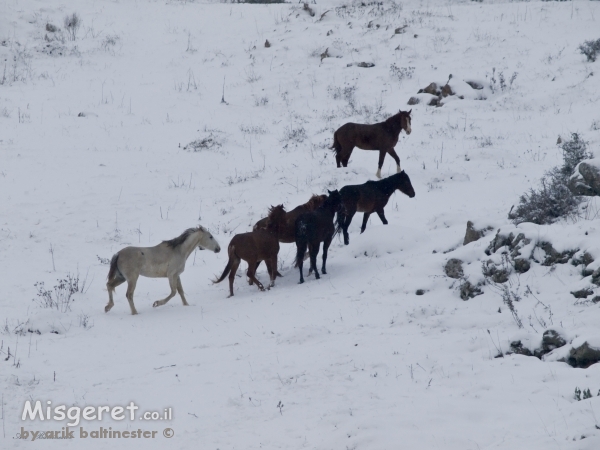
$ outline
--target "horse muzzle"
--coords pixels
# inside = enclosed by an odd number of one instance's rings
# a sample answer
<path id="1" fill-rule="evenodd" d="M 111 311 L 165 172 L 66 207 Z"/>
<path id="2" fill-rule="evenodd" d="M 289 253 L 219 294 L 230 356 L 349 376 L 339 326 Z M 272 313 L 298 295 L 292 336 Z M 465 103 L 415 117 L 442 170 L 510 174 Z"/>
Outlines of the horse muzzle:
<path id="1" fill-rule="evenodd" d="M 219 248 L 218 246 L 214 251 L 215 253 L 219 253 L 221 250 L 220 246 Z"/>

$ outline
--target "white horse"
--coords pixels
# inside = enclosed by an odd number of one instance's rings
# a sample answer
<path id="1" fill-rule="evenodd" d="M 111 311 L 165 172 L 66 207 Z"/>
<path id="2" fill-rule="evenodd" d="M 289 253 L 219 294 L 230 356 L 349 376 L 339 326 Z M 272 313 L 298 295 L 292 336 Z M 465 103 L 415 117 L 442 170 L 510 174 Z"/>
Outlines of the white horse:
<path id="1" fill-rule="evenodd" d="M 180 275 L 185 269 L 186 261 L 195 248 L 212 250 L 216 253 L 220 252 L 220 247 L 214 236 L 200 225 L 199 227 L 187 229 L 180 236 L 153 247 L 127 247 L 121 250 L 112 257 L 106 286 L 109 294 L 109 301 L 105 308 L 105 312 L 109 312 L 114 305 L 113 298 L 113 292 L 117 286 L 127 281 L 128 285 L 126 295 L 133 315 L 137 314 L 133 299 L 133 295 L 139 275 L 155 278 L 169 278 L 171 293 L 165 299 L 153 302 L 153 307 L 164 305 L 178 292 L 184 305 L 188 306 L 181 283 Z"/>

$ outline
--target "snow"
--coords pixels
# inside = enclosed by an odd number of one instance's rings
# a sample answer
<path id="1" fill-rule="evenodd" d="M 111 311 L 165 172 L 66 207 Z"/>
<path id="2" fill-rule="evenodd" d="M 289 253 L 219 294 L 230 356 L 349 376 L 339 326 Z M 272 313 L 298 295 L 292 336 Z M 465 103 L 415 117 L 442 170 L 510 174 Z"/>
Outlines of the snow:
<path id="1" fill-rule="evenodd" d="M 139 404 L 141 411 L 173 410 L 172 421 L 86 421 L 84 429 L 157 430 L 157 439 L 46 440 L 42 445 L 52 448 L 373 449 L 599 449 L 599 365 L 575 370 L 562 361 L 504 354 L 515 339 L 535 348 L 546 328 L 562 329 L 570 344 L 551 353 L 565 352 L 579 340 L 597 344 L 598 305 L 569 293 L 583 287 L 597 288 L 570 263 L 547 267 L 533 262 L 530 271 L 509 281 L 522 300 L 514 304 L 525 328 L 519 329 L 496 288 L 483 285 L 484 294 L 462 302 L 457 281 L 445 277 L 442 267 L 449 258 L 463 259 L 465 274 L 473 284 L 483 280 L 481 262 L 502 257 L 483 253 L 496 233 L 523 233 L 534 242 L 550 241 L 557 251 L 580 249 L 598 259 L 599 208 L 593 199 L 579 217 L 544 226 L 509 223 L 508 211 L 563 155 L 555 140 L 578 131 L 597 157 L 600 132 L 591 125 L 600 119 L 598 63 L 588 63 L 576 48 L 585 40 L 597 39 L 600 2 L 483 2 L 434 0 L 402 3 L 401 10 L 384 1 L 385 15 L 369 6 L 336 11 L 341 0 L 325 0 L 311 5 L 317 15 L 310 17 L 299 4 L 250 5 L 221 3 L 85 0 L 70 4 L 53 0 L 8 0 L 0 6 L 0 174 L 0 353 L 0 387 L 4 406 L 2 448 L 23 448 L 33 445 L 14 438 L 20 430 L 55 430 L 67 423 L 20 420 L 26 399 L 70 406 Z M 337 237 L 329 250 L 328 274 L 298 286 L 298 272 L 291 267 L 296 246 L 282 243 L 279 280 L 264 294 L 237 277 L 234 298 L 227 299 L 228 285 L 210 283 L 227 263 L 227 253 L 195 252 L 181 278 L 190 306 L 183 307 L 178 297 L 158 309 L 150 305 L 168 294 L 167 280 L 140 279 L 134 296 L 139 315 L 131 317 L 123 286 L 116 288 L 115 307 L 105 315 L 107 265 L 100 262 L 127 245 L 155 245 L 199 223 L 210 229 L 224 249 L 234 234 L 247 231 L 274 204 L 296 207 L 314 194 L 375 178 L 378 154 L 355 149 L 348 168 L 337 169 L 329 148 L 334 130 L 346 122 L 374 122 L 398 111 L 412 109 L 412 135 L 402 134 L 396 149 L 417 193 L 413 199 L 396 192 L 386 208 L 387 227 L 374 215 L 360 235 L 361 214 L 353 219 L 348 247 Z M 78 275 L 85 287 L 67 312 L 40 307 L 37 282 L 50 289 L 68 274 Z M 444 83 L 452 73 L 451 88 L 465 99 L 447 97 L 440 108 L 405 103 L 433 81 Z M 46 41 L 47 21 L 63 29 L 63 18 L 75 11 L 83 21 L 75 41 Z M 467 221 L 495 228 L 478 241 L 462 246 Z M 216 145 L 197 151 L 183 150 L 188 143 L 210 137 Z M 415 68 L 412 77 L 394 78 L 389 65 Z M 577 402 L 573 395 L 575 388 L 590 389 L 595 397 Z M 382 175 L 395 174 L 395 161 L 387 156 Z M 479 81 L 485 89 L 473 91 L 464 81 Z M 166 426 L 175 430 L 170 440 L 161 435 Z M 372 69 L 347 64 L 373 62 Z M 395 28 L 407 24 L 406 33 L 394 34 Z M 258 278 L 268 278 L 263 264 Z"/>

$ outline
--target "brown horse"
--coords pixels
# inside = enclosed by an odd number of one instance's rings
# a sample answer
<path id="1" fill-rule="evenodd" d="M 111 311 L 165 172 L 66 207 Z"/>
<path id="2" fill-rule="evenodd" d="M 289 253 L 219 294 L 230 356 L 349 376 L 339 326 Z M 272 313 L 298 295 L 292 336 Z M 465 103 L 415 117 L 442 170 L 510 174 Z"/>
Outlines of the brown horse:
<path id="1" fill-rule="evenodd" d="M 345 186 L 339 191 L 342 198 L 342 208 L 337 217 L 337 230 L 342 230 L 344 238 L 345 245 L 349 244 L 348 228 L 351 223 L 353 217 L 356 212 L 364 212 L 361 229 L 361 234 L 365 231 L 367 222 L 371 213 L 376 212 L 384 225 L 389 224 L 384 214 L 384 208 L 388 202 L 391 195 L 397 190 L 412 198 L 416 195 L 408 175 L 403 171 L 379 181 L 369 181 L 360 185 L 353 185 Z"/>
<path id="2" fill-rule="evenodd" d="M 248 263 L 247 275 L 251 284 L 255 283 L 259 289 L 264 292 L 265 288 L 255 276 L 256 270 L 260 261 L 265 261 L 270 278 L 270 287 L 274 286 L 277 270 L 277 257 L 279 250 L 279 242 L 278 235 L 285 225 L 286 213 L 282 204 L 269 209 L 269 214 L 267 218 L 267 227 L 254 230 L 252 232 L 239 234 L 234 236 L 229 244 L 228 251 L 229 260 L 221 276 L 217 279 L 213 280 L 213 283 L 221 283 L 229 273 L 229 279 L 230 297 L 234 295 L 233 290 L 233 284 L 237 270 L 242 259 Z"/>
<path id="3" fill-rule="evenodd" d="M 316 210 L 302 214 L 296 219 L 295 228 L 295 238 L 297 249 L 296 264 L 300 272 L 300 284 L 304 282 L 303 271 L 303 266 L 304 256 L 308 247 L 310 258 L 310 264 L 309 275 L 314 270 L 316 279 L 320 278 L 316 263 L 316 259 L 319 251 L 320 243 L 323 242 L 322 273 L 326 275 L 326 262 L 328 253 L 328 249 L 336 232 L 334 224 L 334 219 L 335 213 L 340 211 L 342 199 L 337 189 L 333 191 L 328 191 L 329 195 L 323 204 Z"/>
<path id="4" fill-rule="evenodd" d="M 298 206 L 292 210 L 286 213 L 285 225 L 279 231 L 278 239 L 280 243 L 295 243 L 295 222 L 297 217 L 303 213 L 315 210 L 321 206 L 328 197 L 325 195 L 312 195 L 308 202 Z M 266 229 L 267 227 L 268 218 L 263 218 L 256 223 L 253 228 L 254 232 L 260 228 Z"/>
<path id="5" fill-rule="evenodd" d="M 328 196 L 324 195 L 312 195 L 308 202 L 298 206 L 292 210 L 286 213 L 286 220 L 285 224 L 280 231 L 278 237 L 280 243 L 295 243 L 295 222 L 297 217 L 303 213 L 315 210 L 321 206 Z M 253 228 L 254 232 L 260 228 L 266 228 L 267 224 L 268 218 L 263 218 L 256 223 Z M 283 276 L 277 271 L 276 276 L 281 277 Z M 260 263 L 257 263 L 257 269 Z"/>
<path id="6" fill-rule="evenodd" d="M 411 109 L 408 112 L 402 111 L 382 122 L 370 125 L 366 124 L 347 123 L 341 126 L 334 134 L 334 142 L 331 148 L 335 151 L 337 167 L 339 168 L 341 163 L 346 168 L 352 152 L 355 147 L 365 150 L 379 150 L 379 161 L 376 176 L 381 179 L 381 171 L 386 153 L 393 157 L 397 165 L 397 173 L 401 172 L 400 160 L 394 148 L 397 143 L 401 130 L 405 130 L 407 135 L 411 134 Z"/>

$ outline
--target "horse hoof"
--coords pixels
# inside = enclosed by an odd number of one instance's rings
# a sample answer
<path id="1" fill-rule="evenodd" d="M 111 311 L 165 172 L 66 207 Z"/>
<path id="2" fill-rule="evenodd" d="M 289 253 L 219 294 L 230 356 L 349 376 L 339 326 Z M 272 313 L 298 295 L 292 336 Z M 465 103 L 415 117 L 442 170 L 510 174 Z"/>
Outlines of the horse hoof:
<path id="1" fill-rule="evenodd" d="M 298 284 L 303 284 L 304 282 L 304 280 L 303 279 L 299 281 Z"/>
<path id="2" fill-rule="evenodd" d="M 327 273 L 323 268 L 322 273 L 323 274 L 327 274 Z"/>
<path id="3" fill-rule="evenodd" d="M 230 298 L 234 296 L 235 295 L 231 294 L 230 295 L 225 298 Z"/>
<path id="4" fill-rule="evenodd" d="M 105 313 L 109 312 L 111 310 L 112 306 L 106 306 L 105 309 Z"/>
<path id="5" fill-rule="evenodd" d="M 139 312 L 136 311 L 132 312 L 132 315 L 138 315 L 138 313 Z"/>
<path id="6" fill-rule="evenodd" d="M 155 308 L 159 306 L 160 306 L 160 305 L 159 301 L 155 301 L 153 304 L 154 309 Z"/>

